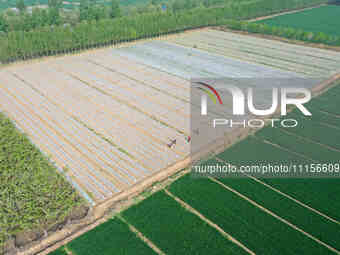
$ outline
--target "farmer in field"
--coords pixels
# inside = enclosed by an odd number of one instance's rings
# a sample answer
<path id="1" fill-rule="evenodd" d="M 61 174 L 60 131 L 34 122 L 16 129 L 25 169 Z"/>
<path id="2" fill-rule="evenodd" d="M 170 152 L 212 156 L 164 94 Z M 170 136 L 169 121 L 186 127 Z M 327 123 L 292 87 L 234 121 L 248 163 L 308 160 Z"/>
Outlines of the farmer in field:
<path id="1" fill-rule="evenodd" d="M 170 140 L 172 141 L 168 144 L 166 145 L 170 148 L 172 148 L 175 144 L 176 146 L 177 141 L 175 138 L 174 140 Z"/>

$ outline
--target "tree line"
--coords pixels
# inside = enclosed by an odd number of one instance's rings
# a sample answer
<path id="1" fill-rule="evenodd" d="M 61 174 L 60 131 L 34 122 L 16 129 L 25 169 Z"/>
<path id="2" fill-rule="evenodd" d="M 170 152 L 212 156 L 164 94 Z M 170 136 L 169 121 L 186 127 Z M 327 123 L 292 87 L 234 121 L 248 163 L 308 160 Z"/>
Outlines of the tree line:
<path id="1" fill-rule="evenodd" d="M 325 2 L 321 0 L 259 0 L 260 1 L 233 2 L 227 6 L 206 7 L 202 7 L 176 12 L 171 11 L 147 13 L 131 16 L 125 16 L 95 20 L 84 20 L 72 26 L 59 25 L 53 26 L 44 26 L 28 31 L 11 31 L 0 36 L 0 61 L 4 63 L 18 60 L 66 53 L 95 47 L 99 47 L 143 38 L 154 37 L 200 27 L 222 25 L 227 23 L 231 20 L 241 20 L 253 18 L 296 8 L 300 8 Z"/>
<path id="2" fill-rule="evenodd" d="M 80 3 L 79 8 L 69 11 L 64 11 L 62 7 L 62 0 L 48 0 L 48 8 L 41 8 L 35 7 L 30 11 L 27 10 L 24 0 L 18 0 L 16 5 L 17 13 L 11 10 L 1 13 L 0 14 L 0 32 L 5 33 L 12 31 L 27 31 L 46 26 L 59 26 L 57 25 L 71 26 L 85 20 L 89 21 L 103 19 L 121 17 L 121 11 L 118 0 L 111 0 L 110 5 L 108 6 L 98 5 L 94 0 L 81 0 Z"/>

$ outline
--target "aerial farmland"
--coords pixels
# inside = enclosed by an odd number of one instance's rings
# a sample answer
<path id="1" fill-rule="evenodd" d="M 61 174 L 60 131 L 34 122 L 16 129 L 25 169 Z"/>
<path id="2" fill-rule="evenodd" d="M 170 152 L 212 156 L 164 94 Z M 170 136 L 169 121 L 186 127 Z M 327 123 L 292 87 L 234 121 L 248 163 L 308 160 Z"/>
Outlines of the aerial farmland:
<path id="1" fill-rule="evenodd" d="M 340 254 L 340 103 L 340 67 L 339 0 L 51 0 L 0 0 L 0 255 L 144 255 L 236 254 L 265 255 Z"/>
<path id="2" fill-rule="evenodd" d="M 190 108 L 190 77 L 291 77 L 306 75 L 328 78 L 340 70 L 340 54 L 317 49 L 313 49 L 260 39 L 207 29 L 197 32 L 190 32 L 164 40 L 138 43 L 114 49 L 110 48 L 73 56 L 67 56 L 26 64 L 15 65 L 1 70 L 0 83 L 1 109 L 9 115 L 20 129 L 43 151 L 70 180 L 83 196 L 93 205 L 110 198 L 155 173 L 163 170 L 189 156 L 190 146 L 186 139 L 190 134 L 189 122 Z M 172 140 L 176 140 L 176 146 L 169 146 Z M 294 61 L 290 60 L 295 55 Z"/>

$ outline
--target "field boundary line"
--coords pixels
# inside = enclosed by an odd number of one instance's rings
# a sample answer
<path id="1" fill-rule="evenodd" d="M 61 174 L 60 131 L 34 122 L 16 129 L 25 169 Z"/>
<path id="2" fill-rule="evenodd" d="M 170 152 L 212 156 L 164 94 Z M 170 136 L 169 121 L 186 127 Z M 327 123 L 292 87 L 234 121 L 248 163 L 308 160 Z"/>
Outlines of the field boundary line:
<path id="1" fill-rule="evenodd" d="M 132 81 L 137 83 L 141 86 L 144 87 L 148 87 L 148 88 L 156 91 L 161 94 L 171 97 L 179 101 L 183 101 L 183 100 L 179 98 L 168 93 L 164 93 L 163 91 L 152 86 L 143 81 L 139 81 L 139 80 L 132 77 L 127 74 L 122 73 L 110 67 L 107 67 L 106 65 L 92 60 L 86 59 L 87 62 L 97 66 L 98 67 L 110 72 L 111 73 L 116 74 L 122 78 L 118 77 L 119 82 L 122 83 L 127 83 L 128 81 Z M 179 111 L 168 105 L 153 98 L 155 96 L 150 96 L 137 91 L 136 93 L 135 90 L 130 87 L 115 83 L 110 77 L 109 79 L 109 75 L 104 75 L 98 74 L 96 73 L 95 75 L 105 80 L 114 84 L 124 90 L 124 89 L 127 90 L 136 95 L 143 98 L 148 101 L 161 106 L 168 109 L 168 110 L 183 116 L 184 117 L 189 117 L 189 115 L 184 113 L 179 113 Z M 93 71 L 88 71 L 93 74 L 94 74 Z M 188 101 L 183 103 L 189 103 Z M 125 79 L 127 80 L 122 80 Z"/>
<path id="2" fill-rule="evenodd" d="M 267 40 L 276 41 L 293 45 L 308 47 L 317 49 L 326 50 L 330 52 L 340 52 L 340 47 L 338 46 L 334 46 L 318 43 L 316 43 L 304 41 L 294 39 L 290 39 L 278 36 L 273 35 L 269 35 L 257 33 L 257 34 L 245 31 L 236 30 L 232 30 L 228 28 L 223 25 L 219 25 L 221 26 L 213 26 L 208 28 L 220 31 L 228 32 L 241 35 L 251 36 L 257 38 L 265 39 Z"/>
<path id="3" fill-rule="evenodd" d="M 160 80 L 169 84 L 173 87 L 174 87 L 188 91 L 190 91 L 190 87 L 188 86 L 180 86 L 181 84 L 180 83 L 176 83 L 172 81 L 164 80 L 167 78 L 160 77 L 162 78 L 156 77 L 150 72 L 155 72 L 164 74 L 169 76 L 169 74 L 165 72 L 148 65 L 137 62 L 135 60 L 129 59 L 123 55 L 119 56 L 119 60 L 115 59 L 110 59 L 118 63 L 115 64 L 119 64 L 123 62 L 124 62 L 124 67 L 129 68 L 131 68 L 128 70 L 133 70 L 138 73 Z M 144 85 L 154 89 L 160 92 L 173 97 L 177 99 L 185 102 L 189 102 L 189 101 L 183 98 L 181 98 L 164 90 L 158 88 L 151 85 L 149 81 L 142 80 L 142 84 Z M 125 62 L 129 62 L 136 65 L 143 65 L 143 69 L 134 67 L 130 64 Z M 132 77 L 127 74 L 122 73 L 116 70 L 120 75 L 127 75 L 127 77 L 125 78 Z M 92 60 L 85 58 L 89 64 Z M 103 63 L 99 63 L 101 64 L 103 68 L 105 68 Z M 180 78 L 178 78 L 184 80 L 182 81 L 187 81 L 186 79 Z M 123 58 L 126 60 L 121 60 L 121 58 Z"/>
<path id="4" fill-rule="evenodd" d="M 248 253 L 252 255 L 256 255 L 256 254 L 239 241 L 235 238 L 226 232 L 220 227 L 215 223 L 207 218 L 202 214 L 198 211 L 182 200 L 173 194 L 168 190 L 165 187 L 164 191 L 167 195 L 174 199 L 177 202 L 191 213 L 197 216 L 206 223 L 210 226 L 215 229 L 227 239 L 240 247 Z"/>
<path id="5" fill-rule="evenodd" d="M 241 42 L 248 46 L 248 48 L 238 48 L 235 46 L 231 46 L 237 44 L 241 43 L 237 39 L 224 37 L 220 37 L 219 35 L 215 35 L 207 34 L 210 38 L 208 40 L 213 37 L 219 40 L 223 40 L 226 46 L 223 49 L 218 47 L 224 43 L 217 44 L 217 42 L 207 41 L 206 42 L 204 38 L 200 38 L 201 33 L 192 38 L 200 43 L 201 47 L 197 48 L 203 48 L 203 46 L 206 51 L 210 50 L 214 50 L 218 55 L 227 56 L 223 53 L 229 53 L 234 58 L 244 59 L 251 63 L 259 63 L 263 65 L 270 66 L 275 66 L 282 70 L 286 69 L 292 72 L 308 74 L 319 71 L 330 72 L 334 69 L 328 67 L 324 67 L 320 64 L 321 65 L 309 64 L 303 63 L 302 60 L 292 60 L 291 58 L 280 55 L 276 56 L 275 59 L 284 63 L 286 66 L 280 66 L 276 63 L 271 63 L 271 65 L 263 60 L 265 59 L 259 60 L 252 58 L 251 62 L 246 56 L 242 58 L 238 56 L 237 52 L 245 53 L 249 56 L 259 56 L 263 58 L 272 58 L 272 54 L 267 52 L 263 52 L 257 51 L 256 47 L 260 49 L 261 48 L 260 44 L 257 44 L 253 42 Z M 190 44 L 190 38 L 182 38 L 181 43 L 186 45 Z M 306 67 L 306 70 L 296 70 L 297 64 L 301 67 Z M 269 49 L 274 50 L 278 50 L 274 48 Z M 287 66 L 288 62 L 289 66 Z M 287 53 L 287 51 L 284 52 Z"/>
<path id="6" fill-rule="evenodd" d="M 302 158 L 304 158 L 310 160 L 314 162 L 318 162 L 318 161 L 311 158 L 303 154 L 290 150 L 290 149 L 276 143 L 266 139 L 265 138 L 257 137 L 255 133 L 254 137 L 259 140 L 265 143 L 266 144 L 272 145 L 272 146 L 277 148 L 283 151 L 285 151 L 289 153 L 293 154 Z"/>
<path id="7" fill-rule="evenodd" d="M 161 255 L 167 255 L 157 246 L 141 232 L 134 226 L 131 224 L 125 219 L 121 216 L 117 216 L 117 218 L 118 218 L 126 224 L 129 228 L 131 232 L 132 232 L 142 241 L 158 254 Z"/>
<path id="8" fill-rule="evenodd" d="M 58 173 L 63 176 L 67 179 L 68 178 L 72 178 L 72 184 L 71 182 L 72 186 L 75 183 L 81 188 L 77 190 L 79 191 L 82 196 L 84 192 L 86 194 L 89 196 L 90 200 L 88 198 L 84 197 L 84 199 L 88 201 L 91 205 L 95 204 L 95 202 L 92 197 L 88 194 L 87 189 L 79 180 L 75 178 L 74 179 L 71 177 L 74 177 L 74 173 L 71 171 L 67 173 L 62 169 L 63 168 L 58 167 L 59 171 Z M 29 134 L 30 130 L 26 127 L 32 128 L 31 121 L 27 122 L 31 124 L 26 126 L 24 125 L 20 125 L 20 123 L 15 119 L 14 115 L 10 113 L 7 111 L 3 111 L 6 115 L 12 119 L 18 129 L 22 131 L 22 133 L 27 134 Z M 61 164 L 62 160 L 66 161 L 65 156 L 59 157 L 61 156 L 53 156 L 51 157 L 46 153 L 46 156 L 50 160 L 52 164 L 57 164 L 57 163 Z M 37 139 L 32 137 L 33 136 L 28 136 L 31 142 L 37 146 L 44 148 L 46 152 L 47 152 L 51 152 L 50 151 L 45 144 L 40 143 L 39 141 L 35 142 L 33 142 Z M 48 138 L 54 142 L 55 139 L 51 138 L 51 136 L 43 130 L 42 133 Z M 22 110 L 18 108 L 18 111 L 22 113 L 25 116 L 27 116 Z M 1 104 L 0 102 L 0 106 L 2 106 Z M 30 120 L 32 119 L 26 118 Z M 0 86 L 1 88 L 1 83 Z"/>
<path id="9" fill-rule="evenodd" d="M 274 187 L 258 179 L 257 178 L 247 174 L 244 174 L 244 175 L 253 180 L 259 183 L 276 192 L 285 197 L 310 210 L 327 219 L 330 220 L 330 221 L 340 225 L 340 222 L 334 219 L 318 210 L 309 206 L 306 204 L 296 199 Z M 227 162 L 220 158 L 216 157 L 217 160 L 223 163 L 227 163 Z"/>
<path id="10" fill-rule="evenodd" d="M 319 5 L 303 8 L 287 11 L 282 12 L 270 15 L 259 17 L 252 19 L 247 20 L 250 22 L 251 22 L 263 20 L 273 18 L 279 16 L 281 16 L 294 13 L 301 12 L 303 11 L 312 9 L 317 8 L 328 5 L 326 4 L 319 4 Z"/>
<path id="11" fill-rule="evenodd" d="M 310 138 L 301 136 L 296 134 L 292 132 L 287 131 L 282 129 L 282 131 L 291 135 L 302 139 L 308 141 L 312 143 L 317 144 L 325 148 L 329 149 L 333 151 L 340 152 L 340 150 L 336 148 L 329 145 L 324 144 Z"/>
<path id="12" fill-rule="evenodd" d="M 69 137 L 65 137 L 62 133 L 51 126 L 52 124 L 43 119 L 43 117 L 35 112 L 32 106 L 32 104 L 28 104 L 26 100 L 23 104 L 20 99 L 16 98 L 18 97 L 12 93 L 8 91 L 9 94 L 13 97 L 24 107 L 28 108 L 31 114 L 36 116 L 44 125 L 48 127 L 56 133 L 60 138 L 61 139 L 77 152 L 88 160 L 93 166 L 100 167 L 96 161 L 88 156 L 71 141 Z M 113 194 L 116 192 L 114 189 L 106 184 L 96 176 L 95 172 L 88 170 L 87 172 L 99 183 L 103 186 L 102 187 L 98 186 L 99 187 L 98 191 L 105 197 L 105 188 Z M 21 80 L 26 86 L 30 87 L 31 82 L 27 82 L 25 79 L 21 79 Z M 109 174 L 106 170 L 104 176 L 109 178 L 112 179 L 112 177 L 108 176 Z M 22 96 L 23 95 L 19 95 L 24 99 L 25 99 L 26 95 Z M 18 80 L 20 76 L 15 76 Z M 59 126 L 63 129 L 60 125 L 56 124 L 54 125 Z"/>
<path id="13" fill-rule="evenodd" d="M 113 118 L 118 118 L 121 122 L 134 129 L 138 132 L 149 138 L 153 141 L 154 141 L 157 146 L 157 149 L 161 150 L 165 153 L 167 148 L 167 143 L 158 138 L 153 135 L 147 130 L 144 130 L 147 128 L 140 128 L 138 127 L 134 124 L 130 123 L 124 115 L 112 112 L 112 111 L 105 107 L 90 99 L 89 102 L 90 102 L 98 107 L 103 110 Z M 81 82 L 82 85 L 85 82 L 89 82 L 85 80 L 82 80 L 78 77 L 72 73 L 65 72 L 60 69 L 63 72 L 73 78 Z M 181 151 L 176 149 L 172 149 L 177 155 L 182 156 L 186 156 L 186 154 L 185 153 Z"/>
<path id="14" fill-rule="evenodd" d="M 67 248 L 69 247 L 64 246 L 64 248 L 65 252 L 69 255 L 73 255 L 73 253 Z"/>
<path id="15" fill-rule="evenodd" d="M 59 138 L 63 140 L 66 143 L 70 145 L 70 147 L 82 155 L 83 155 L 83 151 L 82 153 L 77 147 L 76 148 L 72 142 L 70 142 L 69 138 L 62 135 L 59 131 L 52 127 L 50 123 L 43 119 L 41 115 L 37 114 L 33 109 L 31 104 L 28 105 L 27 101 L 23 102 L 22 100 L 18 98 L 18 95 L 14 95 L 14 93 L 9 91 L 5 86 L 1 87 L 17 102 L 20 107 L 26 107 L 28 111 L 28 113 L 22 113 L 27 116 L 27 115 L 31 114 L 31 116 L 35 116 L 40 122 L 44 124 L 44 127 L 46 127 L 50 128 L 50 130 L 55 132 Z M 108 190 L 110 191 L 112 190 L 108 187 L 101 181 L 95 178 L 95 177 L 91 171 L 87 171 L 88 174 L 92 176 Z M 90 180 L 95 185 L 99 188 L 97 193 L 101 193 L 104 197 L 105 196 L 104 189 L 103 189 Z M 25 85 L 29 87 L 29 86 L 26 81 L 22 80 L 21 80 Z M 43 132 L 51 139 L 51 138 L 48 132 L 42 131 Z M 25 99 L 26 95 L 24 96 L 23 97 L 20 93 L 20 97 L 22 97 L 22 99 Z M 87 191 L 89 190 L 85 188 L 85 192 L 89 195 Z M 20 111 L 22 112 L 21 108 Z M 31 118 L 30 121 L 32 121 Z"/>
<path id="16" fill-rule="evenodd" d="M 127 116 L 125 116 L 121 114 L 112 112 L 112 111 L 103 105 L 100 104 L 96 102 L 91 99 L 89 99 L 89 103 L 90 102 L 100 109 L 104 111 L 113 119 L 119 119 L 120 122 L 125 124 L 131 128 L 142 134 L 146 137 L 151 139 L 155 143 L 155 147 L 160 150 L 164 152 L 166 152 L 167 146 L 166 142 L 165 142 L 151 134 L 149 131 L 145 130 L 145 128 L 140 128 L 135 125 L 127 120 Z M 83 85 L 84 82 L 88 82 L 90 85 L 90 82 L 81 79 L 75 75 L 67 72 L 62 69 L 61 69 L 59 70 L 58 70 L 75 79 L 81 83 Z M 171 149 L 178 155 L 181 156 L 185 156 L 185 153 L 181 151 L 175 149 Z M 90 89 L 94 89 L 90 87 L 86 84 Z M 104 94 L 104 96 L 108 96 L 106 95 Z M 104 137 L 108 139 L 110 138 Z"/>
<path id="17" fill-rule="evenodd" d="M 326 115 L 328 115 L 332 116 L 336 118 L 340 118 L 340 115 L 335 113 L 328 112 L 328 111 L 318 109 L 319 111 Z"/>
<path id="18" fill-rule="evenodd" d="M 284 223 L 295 230 L 308 237 L 314 241 L 327 248 L 333 252 L 340 255 L 340 251 L 337 250 L 333 247 L 325 243 L 307 232 L 301 229 L 295 225 L 284 219 L 273 212 L 257 203 L 246 196 L 235 190 L 226 185 L 214 178 L 210 177 L 208 178 L 210 180 L 218 184 L 227 190 L 235 194 L 263 211 L 272 216 L 278 220 Z"/>
<path id="19" fill-rule="evenodd" d="M 274 191 L 287 198 L 304 207 L 307 209 L 308 209 L 329 220 L 330 221 L 340 225 L 340 222 L 315 209 L 294 198 L 287 194 L 266 183 L 263 182 L 255 177 L 250 176 L 246 175 L 250 178 L 261 184 Z"/>
<path id="20" fill-rule="evenodd" d="M 88 82 L 75 76 L 71 76 L 75 79 L 76 79 L 84 84 L 89 87 L 97 91 L 110 97 L 118 102 L 127 106 L 143 114 L 167 127 L 172 129 L 181 134 L 189 135 L 185 133 L 185 132 L 175 127 L 174 127 L 167 123 L 159 119 L 155 116 L 146 112 L 134 105 L 130 103 L 123 99 L 118 98 L 118 97 L 113 95 L 113 94 L 107 92 L 102 89 L 95 86 L 94 86 Z"/>
<path id="21" fill-rule="evenodd" d="M 234 131 L 234 138 L 224 138 L 223 140 L 219 139 L 212 143 L 205 149 L 203 149 L 192 156 L 188 156 L 157 172 L 153 173 L 149 176 L 142 179 L 127 189 L 115 194 L 115 195 L 102 201 L 91 208 L 90 215 L 86 220 L 78 222 L 72 223 L 48 236 L 48 237 L 33 243 L 20 251 L 17 255 L 38 255 L 36 254 L 46 255 L 76 238 L 106 221 L 111 214 L 117 211 L 115 208 L 121 203 L 130 201 L 135 198 L 141 196 L 144 191 L 150 188 L 153 190 L 157 187 L 158 183 L 171 183 L 184 174 L 189 172 L 190 165 L 195 161 L 207 157 L 213 153 L 218 153 L 223 151 L 244 138 L 250 133 L 250 129 L 247 128 L 246 130 L 240 129 Z M 128 208 L 130 206 L 127 206 L 122 209 Z"/>
<path id="22" fill-rule="evenodd" d="M 72 113 L 59 103 L 55 102 L 55 99 L 51 98 L 51 96 L 46 95 L 39 90 L 33 86 L 31 87 L 35 90 L 50 102 L 60 109 L 68 116 L 86 128 L 98 137 L 103 140 L 104 140 L 110 144 L 116 149 L 122 152 L 128 156 L 137 163 L 139 164 L 149 171 L 151 171 L 141 160 L 130 153 L 120 145 L 116 144 L 111 138 L 112 134 L 105 132 L 105 134 L 100 133 L 95 130 L 88 125 L 83 122 L 80 118 L 72 114 Z M 136 151 L 130 146 L 129 150 L 135 152 L 136 154 Z M 142 154 L 137 152 L 140 156 L 142 158 Z M 87 86 L 91 89 L 95 89 L 90 86 Z M 99 107 L 103 108 L 103 105 Z M 84 82 L 82 81 L 80 80 L 80 82 Z M 125 147 L 127 146 L 125 143 Z M 61 95 L 63 94 L 58 93 Z"/>

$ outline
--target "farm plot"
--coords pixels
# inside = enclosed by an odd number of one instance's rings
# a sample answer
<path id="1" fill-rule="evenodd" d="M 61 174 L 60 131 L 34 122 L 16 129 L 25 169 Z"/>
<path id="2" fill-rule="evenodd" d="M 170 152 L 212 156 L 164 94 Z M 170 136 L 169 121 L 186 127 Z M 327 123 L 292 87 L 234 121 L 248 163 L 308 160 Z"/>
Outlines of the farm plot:
<path id="1" fill-rule="evenodd" d="M 244 178 L 240 179 L 225 178 L 221 178 L 220 181 L 229 187 L 237 191 L 285 219 L 312 235 L 322 241 L 339 250 L 340 250 L 340 245 L 337 239 L 334 239 L 334 236 L 340 236 L 340 227 L 336 222 L 336 218 L 333 222 L 331 218 L 327 218 L 324 216 L 312 211 L 289 199 L 274 191 L 253 179 Z"/>
<path id="2" fill-rule="evenodd" d="M 105 200 L 177 162 L 186 158 L 190 152 L 190 143 L 186 140 L 190 133 L 190 121 L 191 109 L 200 107 L 199 103 L 191 102 L 190 93 L 190 78 L 197 77 L 296 77 L 300 74 L 261 65 L 248 63 L 208 53 L 198 49 L 191 49 L 172 43 L 161 41 L 154 41 L 117 49 L 105 49 L 70 57 L 66 56 L 39 62 L 8 67 L 0 71 L 0 88 L 1 110 L 7 113 L 16 123 L 55 163 L 58 168 L 71 180 L 73 184 L 88 201 L 94 205 Z M 215 113 L 208 115 L 210 119 L 225 113 Z"/>
<path id="3" fill-rule="evenodd" d="M 186 33 L 170 39 L 169 41 L 178 44 L 191 48 L 197 48 L 215 54 L 221 55 L 226 57 L 257 64 L 269 66 L 273 68 L 299 73 L 299 75 L 317 77 L 327 77 L 340 71 L 340 53 L 319 49 L 307 47 L 259 38 L 227 32 L 206 29 L 199 32 Z"/>
<path id="4" fill-rule="evenodd" d="M 322 32 L 329 35 L 340 35 L 339 27 L 340 25 L 339 17 L 340 15 L 340 6 L 334 5 L 327 5 L 320 7 L 289 14 L 277 16 L 275 17 L 259 21 L 257 23 L 263 23 L 272 26 L 289 27 L 303 30 L 305 31 L 318 33 Z"/>
<path id="5" fill-rule="evenodd" d="M 177 196 L 207 217 L 251 250 L 257 254 L 276 254 L 279 250 L 281 254 L 334 254 L 329 250 L 316 242 L 282 222 L 268 213 L 253 205 L 244 199 L 220 185 L 207 179 L 197 178 L 193 179 L 187 175 L 171 185 L 170 192 Z M 275 203 L 280 203 L 280 200 Z"/>
<path id="6" fill-rule="evenodd" d="M 340 234 L 339 221 L 340 200 L 338 195 L 340 191 L 339 179 L 262 179 L 250 178 L 238 179 L 192 178 L 187 174 L 156 194 L 122 212 L 118 217 L 136 230 L 150 242 L 166 254 L 229 254 L 244 253 L 245 249 L 256 254 L 285 254 L 338 254 L 340 248 L 338 238 Z M 295 132 L 297 128 L 291 128 L 287 131 L 280 128 L 265 128 L 200 165 L 222 164 L 222 161 L 237 165 L 265 163 L 277 164 L 324 162 L 339 162 L 339 150 L 321 143 L 324 140 L 330 144 L 331 139 L 323 139 L 324 132 L 331 137 L 338 133 L 338 116 L 331 113 L 323 113 L 328 111 L 327 107 L 310 119 L 301 117 L 298 122 L 307 129 L 306 135 L 302 136 L 303 131 Z M 70 255 L 94 253 L 98 251 L 92 251 L 93 246 L 108 238 L 111 242 L 106 242 L 97 246 L 103 249 L 100 253 L 111 252 L 113 248 L 108 243 L 116 244 L 121 236 L 116 235 L 118 229 L 122 229 L 122 236 L 129 235 L 134 240 L 128 244 L 122 240 L 122 246 L 117 248 L 134 248 L 141 240 L 133 238 L 132 234 L 120 220 L 114 219 L 66 245 Z M 319 103 L 336 95 L 340 86 L 336 86 L 307 104 L 315 109 Z M 293 111 L 286 118 L 298 118 L 297 113 Z M 326 121 L 326 132 L 321 127 L 321 121 Z M 218 226 L 218 231 L 211 226 Z M 314 137 L 322 137 L 320 141 Z M 334 146 L 339 142 L 333 141 Z M 166 219 L 166 224 L 161 223 Z M 219 234 L 223 231 L 224 235 Z"/>
<path id="7" fill-rule="evenodd" d="M 284 149 L 297 153 L 313 162 L 331 163 L 331 162 L 335 163 L 339 162 L 339 151 L 333 150 L 328 147 L 319 146 L 321 145 L 294 135 L 294 132 L 287 132 L 283 129 L 275 128 L 268 127 L 256 133 L 256 137 L 258 137 L 262 139 L 270 142 L 280 146 Z"/>
<path id="8" fill-rule="evenodd" d="M 136 255 L 134 254 L 148 255 L 157 254 L 145 243 L 134 233 L 129 229 L 128 225 L 117 218 L 105 222 L 96 228 L 86 233 L 68 244 L 66 245 L 67 249 L 75 255 L 93 255 L 98 254 L 105 255 L 120 254 L 129 255 L 127 254 Z"/>
<path id="9" fill-rule="evenodd" d="M 170 197 L 163 192 L 158 192 L 149 198 L 123 212 L 123 216 L 128 221 L 159 247 L 166 254 L 247 254 L 240 247 L 223 237 L 218 231 L 199 219 L 199 217 L 191 213 Z M 160 223 L 166 219 L 166 225 Z"/>
<path id="10" fill-rule="evenodd" d="M 302 164 L 310 161 L 308 159 L 285 150 L 281 148 L 275 146 L 269 143 L 266 143 L 259 139 L 250 136 L 244 140 L 234 145 L 227 150 L 219 154 L 218 156 L 229 163 L 236 166 L 248 166 L 262 164 L 266 164 L 289 165 L 293 163 L 298 164 Z M 284 157 L 281 156 L 284 155 Z"/>
<path id="11" fill-rule="evenodd" d="M 339 108 L 339 101 L 335 99 L 337 94 L 340 90 L 340 86 L 338 84 L 320 96 L 313 99 L 307 106 L 311 109 L 313 116 L 306 118 L 299 117 L 294 111 L 287 116 L 299 119 L 300 123 L 298 127 L 287 130 L 266 128 L 254 134 L 260 138 L 281 146 L 289 150 L 300 154 L 310 159 L 310 163 L 316 162 L 340 164 L 339 136 L 339 115 L 336 114 Z M 310 206 L 319 210 L 333 218 L 339 221 L 340 204 L 340 200 L 338 195 L 340 191 L 339 179 L 264 179 L 263 181 L 301 201 L 303 201 Z"/>
<path id="12" fill-rule="evenodd" d="M 322 179 L 263 179 L 263 183 L 264 182 L 281 191 L 289 195 L 298 200 L 303 202 L 311 207 L 316 209 L 320 211 L 334 219 L 340 222 L 340 200 L 338 195 L 340 191 L 339 179 Z"/>
<path id="13" fill-rule="evenodd" d="M 296 77 L 298 74 L 291 72 L 283 71 L 266 66 L 243 62 L 233 58 L 228 58 L 218 55 L 213 55 L 198 49 L 185 47 L 167 42 L 152 41 L 150 42 L 135 45 L 131 47 L 118 49 L 118 54 L 135 60 L 163 71 L 168 72 L 186 79 L 198 78 L 217 77 L 244 78 L 257 78 L 274 77 L 281 78 Z M 201 32 L 194 33 L 189 33 L 189 35 L 198 36 L 202 33 L 205 33 L 206 29 Z M 173 41 L 177 42 L 181 39 L 177 38 Z"/>
<path id="14" fill-rule="evenodd" d="M 133 97 L 134 91 L 139 92 L 135 81 L 127 80 L 115 75 L 116 81 L 108 81 L 98 75 L 96 81 L 91 80 L 84 69 L 82 78 L 77 78 L 75 67 L 67 72 L 55 63 L 45 64 L 41 63 L 34 66 L 23 66 L 14 70 L 9 69 L 1 73 L 1 96 L 3 108 L 17 123 L 47 154 L 51 155 L 56 164 L 70 176 L 86 198 L 93 203 L 103 200 L 128 187 L 150 174 L 184 158 L 189 150 L 183 134 L 185 129 L 184 122 L 180 122 L 181 115 L 176 116 L 161 103 L 144 100 L 142 95 Z M 167 146 L 169 138 L 178 140 L 176 148 L 172 149 Z M 159 95 L 155 99 L 171 103 L 171 98 L 163 94 L 163 100 Z M 178 123 L 178 128 L 171 128 L 165 124 Z M 130 95 L 128 89 L 132 90 L 131 83 L 137 87 Z M 137 108 L 144 104 L 148 112 L 142 108 Z M 15 86 L 7 86 L 3 84 L 15 84 Z M 94 64 L 93 69 L 98 68 Z M 42 71 L 44 76 L 39 75 Z M 162 118 L 161 122 L 157 117 Z"/>

